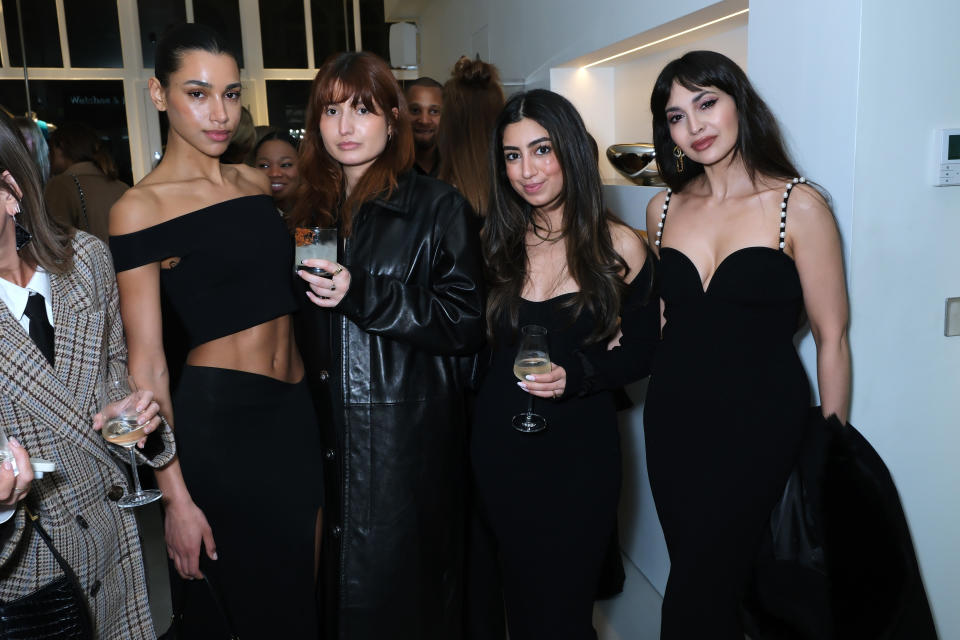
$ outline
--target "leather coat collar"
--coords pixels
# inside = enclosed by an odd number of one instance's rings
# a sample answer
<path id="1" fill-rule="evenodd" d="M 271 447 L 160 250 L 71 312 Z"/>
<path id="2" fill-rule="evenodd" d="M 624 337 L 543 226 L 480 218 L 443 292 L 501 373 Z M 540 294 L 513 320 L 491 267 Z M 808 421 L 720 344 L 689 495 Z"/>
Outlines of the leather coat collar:
<path id="1" fill-rule="evenodd" d="M 377 205 L 398 213 L 406 214 L 410 212 L 415 191 L 414 184 L 418 177 L 415 171 L 410 170 L 399 175 L 397 181 L 399 186 L 386 196 L 376 198 L 372 202 Z"/>

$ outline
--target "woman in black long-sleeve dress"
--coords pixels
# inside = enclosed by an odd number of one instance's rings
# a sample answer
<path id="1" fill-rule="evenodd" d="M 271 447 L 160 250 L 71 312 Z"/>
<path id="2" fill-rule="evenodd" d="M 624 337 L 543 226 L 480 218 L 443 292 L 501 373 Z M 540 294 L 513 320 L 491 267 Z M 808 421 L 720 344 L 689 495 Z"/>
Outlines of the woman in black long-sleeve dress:
<path id="1" fill-rule="evenodd" d="M 620 453 L 614 402 L 610 389 L 647 373 L 650 348 L 657 336 L 655 304 L 649 305 L 653 266 L 640 237 L 605 211 L 594 149 L 579 115 L 566 99 L 550 91 L 537 90 L 511 97 L 498 121 L 491 153 L 495 193 L 485 221 L 483 237 L 490 289 L 487 308 L 489 351 L 478 397 L 471 440 L 471 457 L 481 509 L 497 542 L 510 637 L 514 640 L 595 638 L 592 610 L 602 563 L 613 531 L 620 488 Z M 520 326 L 537 324 L 548 328 L 552 372 L 528 377 L 519 383 L 512 373 Z M 525 434 L 512 427 L 512 417 L 525 410 L 529 393 L 537 397 L 535 411 L 547 419 L 546 431 Z M 624 315 L 624 346 L 608 352 L 607 345 L 617 338 L 619 316 Z"/>

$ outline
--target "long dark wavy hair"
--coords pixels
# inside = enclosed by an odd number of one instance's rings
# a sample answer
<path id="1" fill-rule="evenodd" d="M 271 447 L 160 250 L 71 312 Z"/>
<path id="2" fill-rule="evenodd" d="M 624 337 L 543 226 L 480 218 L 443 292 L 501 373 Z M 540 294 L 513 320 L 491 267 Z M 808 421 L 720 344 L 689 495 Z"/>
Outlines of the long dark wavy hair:
<path id="1" fill-rule="evenodd" d="M 621 301 L 626 288 L 621 274 L 627 271 L 627 263 L 614 249 L 609 227 L 617 219 L 605 209 L 595 147 L 577 110 L 567 99 L 553 92 L 539 89 L 511 96 L 497 120 L 490 147 L 490 172 L 493 179 L 490 205 L 482 233 L 483 246 L 489 289 L 486 315 L 489 340 L 493 340 L 493 327 L 504 320 L 515 332 L 518 327 L 520 294 L 529 274 L 525 240 L 528 228 L 543 229 L 542 222 L 532 208 L 512 187 L 507 176 L 503 147 L 503 134 L 507 126 L 527 118 L 534 120 L 547 131 L 564 177 L 559 203 L 563 208 L 561 237 L 565 243 L 567 270 L 579 287 L 578 293 L 563 304 L 578 315 L 587 309 L 597 317 L 595 329 L 585 342 L 592 343 L 611 336 L 616 330 Z"/>
<path id="2" fill-rule="evenodd" d="M 9 171 L 22 193 L 17 221 L 29 231 L 34 238 L 19 251 L 22 260 L 33 267 L 40 266 L 48 272 L 56 274 L 68 273 L 72 268 L 73 249 L 71 242 L 73 231 L 63 226 L 46 213 L 41 187 L 39 171 L 32 159 L 21 135 L 6 119 L 0 117 L 0 172 Z M 4 181 L 0 180 L 0 188 L 16 195 L 13 189 Z"/>
<path id="3" fill-rule="evenodd" d="M 293 228 L 318 224 L 338 227 L 341 236 L 348 237 L 351 230 L 352 216 L 362 204 L 378 197 L 386 197 L 396 188 L 398 175 L 412 168 L 415 157 L 412 130 L 403 93 L 388 65 L 376 55 L 366 52 L 335 53 L 326 60 L 314 79 L 308 102 L 304 137 L 300 147 L 299 167 L 301 178 L 296 205 L 287 222 Z M 327 106 L 351 99 L 353 107 L 361 103 L 373 114 L 383 114 L 392 132 L 384 150 L 367 170 L 347 198 L 342 167 L 327 151 L 319 131 L 320 118 Z"/>
<path id="4" fill-rule="evenodd" d="M 703 166 L 687 157 L 683 159 L 684 172 L 678 172 L 673 158 L 675 144 L 671 137 L 667 116 L 665 111 L 674 81 L 691 91 L 701 90 L 706 87 L 714 87 L 731 96 L 735 103 L 738 119 L 738 137 L 735 153 L 741 159 L 750 178 L 755 184 L 758 176 L 787 179 L 800 175 L 786 149 L 778 123 L 769 108 L 755 90 L 741 68 L 726 56 L 712 51 L 692 51 L 668 63 L 657 78 L 651 97 L 654 142 L 660 175 L 673 191 L 680 192 L 685 185 L 704 172 Z"/>

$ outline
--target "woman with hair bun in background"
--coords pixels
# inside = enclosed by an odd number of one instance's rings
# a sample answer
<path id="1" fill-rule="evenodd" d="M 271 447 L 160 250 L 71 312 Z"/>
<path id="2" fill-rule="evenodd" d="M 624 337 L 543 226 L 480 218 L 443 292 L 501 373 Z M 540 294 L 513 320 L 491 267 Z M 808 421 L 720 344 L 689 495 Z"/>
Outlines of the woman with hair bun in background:
<path id="1" fill-rule="evenodd" d="M 499 73 L 495 66 L 477 59 L 472 60 L 464 56 L 459 59 L 443 89 L 443 116 L 440 121 L 438 136 L 438 147 L 441 163 L 438 178 L 454 186 L 465 196 L 477 214 L 483 217 L 489 204 L 490 192 L 489 150 L 491 136 L 498 116 L 503 107 L 504 97 L 499 81 Z"/>

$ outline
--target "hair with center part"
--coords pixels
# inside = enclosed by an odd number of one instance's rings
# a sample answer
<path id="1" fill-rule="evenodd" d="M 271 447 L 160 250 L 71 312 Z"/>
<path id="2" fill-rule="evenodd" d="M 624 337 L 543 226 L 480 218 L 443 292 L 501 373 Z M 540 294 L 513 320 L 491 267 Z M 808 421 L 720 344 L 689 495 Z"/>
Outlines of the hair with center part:
<path id="1" fill-rule="evenodd" d="M 443 111 L 438 130 L 438 146 L 441 162 L 438 177 L 456 187 L 466 198 L 477 213 L 483 216 L 488 208 L 490 196 L 489 152 L 491 136 L 498 116 L 504 105 L 504 95 L 499 83 L 499 75 L 495 66 L 477 59 L 461 57 L 454 68 L 452 75 L 443 88 Z"/>
<path id="2" fill-rule="evenodd" d="M 16 216 L 17 221 L 33 235 L 33 239 L 20 250 L 20 258 L 33 267 L 39 266 L 50 273 L 61 274 L 71 271 L 73 252 L 71 242 L 72 232 L 51 218 L 46 212 L 41 190 L 39 172 L 19 132 L 5 119 L 0 119 L 0 174 L 8 170 L 23 194 L 19 199 L 21 212 Z M 16 192 L 4 181 L 0 179 L 0 188 L 11 193 L 16 197 Z"/>
<path id="3" fill-rule="evenodd" d="M 365 52 L 336 53 L 326 60 L 314 79 L 308 102 L 304 137 L 300 146 L 300 169 L 301 181 L 296 208 L 287 219 L 292 228 L 316 225 L 338 227 L 341 236 L 348 237 L 352 226 L 352 217 L 362 204 L 379 197 L 388 197 L 397 186 L 397 175 L 412 168 L 414 161 L 413 137 L 404 96 L 388 65 L 376 55 Z M 392 133 L 383 151 L 365 172 L 347 198 L 344 175 L 341 165 L 327 151 L 320 133 L 320 119 L 327 106 L 348 101 L 354 107 L 362 104 L 371 112 L 384 117 Z"/>
<path id="4" fill-rule="evenodd" d="M 660 175 L 672 190 L 680 192 L 689 181 L 703 173 L 703 166 L 689 158 L 683 160 L 684 172 L 678 172 L 674 158 L 674 143 L 665 109 L 675 82 L 691 91 L 698 91 L 708 87 L 714 87 L 731 96 L 736 106 L 738 121 L 738 137 L 735 152 L 742 162 L 754 184 L 758 176 L 785 179 L 799 175 L 785 147 L 778 123 L 769 108 L 755 90 L 741 68 L 726 56 L 712 51 L 692 51 L 666 65 L 657 78 L 651 97 L 654 143 Z"/>
<path id="5" fill-rule="evenodd" d="M 489 288 L 487 310 L 488 338 L 493 339 L 492 328 L 505 320 L 514 330 L 518 328 L 520 295 L 528 278 L 526 247 L 527 230 L 532 227 L 535 232 L 545 231 L 545 221 L 513 188 L 507 175 L 502 136 L 507 126 L 527 118 L 536 122 L 548 132 L 550 143 L 564 178 L 558 205 L 563 207 L 561 238 L 565 243 L 567 271 L 580 290 L 563 305 L 573 308 L 575 316 L 587 309 L 596 316 L 596 328 L 586 341 L 593 342 L 609 337 L 616 331 L 621 301 L 626 288 L 621 274 L 627 272 L 627 264 L 614 248 L 609 226 L 618 220 L 605 209 L 595 146 L 578 112 L 570 102 L 558 94 L 545 90 L 535 90 L 511 96 L 496 122 L 490 149 L 490 168 L 493 184 L 491 202 L 483 227 L 482 236 Z"/>

